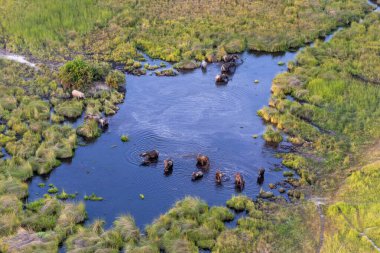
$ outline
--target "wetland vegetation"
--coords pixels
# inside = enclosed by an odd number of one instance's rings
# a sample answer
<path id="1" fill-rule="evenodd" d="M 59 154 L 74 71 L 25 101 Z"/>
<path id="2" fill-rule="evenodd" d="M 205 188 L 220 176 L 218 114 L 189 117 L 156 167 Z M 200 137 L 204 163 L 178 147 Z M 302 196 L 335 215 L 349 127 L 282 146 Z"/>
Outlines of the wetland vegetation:
<path id="1" fill-rule="evenodd" d="M 174 1 L 86 0 L 50 1 L 0 0 L 0 46 L 9 51 L 25 55 L 39 64 L 35 67 L 0 58 L 0 158 L 0 193 L 0 252 L 57 252 L 61 244 L 70 252 L 197 252 L 201 249 L 216 252 L 377 252 L 380 244 L 379 191 L 380 85 L 380 15 L 364 0 L 334 1 L 209 1 L 206 9 L 202 1 L 191 1 L 179 4 Z M 123 215 L 115 219 L 112 227 L 106 229 L 104 220 L 93 220 L 91 224 L 84 224 L 87 216 L 84 202 L 78 201 L 77 193 L 68 193 L 54 185 L 38 184 L 47 194 L 34 201 L 27 201 L 29 180 L 36 175 L 46 175 L 67 159 L 73 159 L 77 145 L 101 136 L 103 128 L 97 119 L 115 114 L 124 100 L 125 74 L 114 67 L 138 75 L 153 71 L 158 77 L 179 75 L 175 69 L 186 70 L 200 67 L 199 61 L 218 62 L 226 53 L 239 53 L 246 50 L 272 52 L 292 50 L 315 41 L 314 45 L 303 48 L 293 61 L 287 63 L 288 71 L 274 77 L 269 104 L 256 113 L 269 125 L 262 137 L 269 144 L 292 143 L 291 152 L 281 152 L 282 164 L 291 170 L 281 172 L 292 189 L 285 190 L 281 185 L 271 184 L 269 191 L 261 189 L 258 196 L 235 195 L 223 206 L 210 206 L 199 198 L 189 196 L 176 202 L 170 209 L 140 231 L 131 215 Z M 172 68 L 162 64 L 145 64 L 143 52 L 152 57 L 175 63 Z M 317 41 L 341 26 L 346 26 L 327 42 Z M 103 197 L 91 193 L 83 198 L 87 201 L 102 201 Z M 288 197 L 275 196 L 271 190 L 277 188 Z M 73 90 L 83 92 L 83 98 L 73 97 Z M 83 119 L 78 126 L 70 123 L 77 118 Z M 128 142 L 130 138 L 124 134 L 119 141 Z M 324 197 L 317 202 L 315 196 Z"/>

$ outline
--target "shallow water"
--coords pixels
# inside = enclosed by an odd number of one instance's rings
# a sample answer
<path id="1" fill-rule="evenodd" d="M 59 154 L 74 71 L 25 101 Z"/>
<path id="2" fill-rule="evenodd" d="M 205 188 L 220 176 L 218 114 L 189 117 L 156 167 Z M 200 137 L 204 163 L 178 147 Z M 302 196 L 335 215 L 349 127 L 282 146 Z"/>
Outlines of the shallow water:
<path id="1" fill-rule="evenodd" d="M 274 183 L 283 179 L 282 173 L 271 170 L 282 165 L 280 161 L 275 155 L 279 150 L 289 148 L 286 143 L 278 148 L 267 146 L 260 135 L 265 131 L 265 125 L 255 112 L 268 103 L 272 78 L 277 74 L 286 70 L 286 66 L 277 66 L 279 61 L 286 62 L 294 58 L 295 53 L 287 53 L 282 55 L 254 54 L 242 54 L 244 63 L 238 67 L 230 82 L 226 85 L 215 85 L 214 78 L 221 68 L 219 64 L 210 64 L 205 72 L 199 69 L 175 77 L 135 76 L 127 75 L 127 92 L 125 102 L 120 105 L 120 111 L 110 119 L 110 127 L 99 139 L 83 148 L 79 146 L 73 159 L 56 169 L 47 177 L 34 177 L 31 183 L 29 201 L 41 197 L 48 189 L 38 187 L 39 182 L 51 183 L 69 193 L 78 192 L 78 199 L 83 199 L 83 195 L 94 193 L 104 198 L 103 202 L 86 202 L 89 219 L 102 218 L 106 220 L 108 227 L 119 214 L 129 213 L 134 216 L 138 225 L 142 227 L 169 209 L 177 201 L 187 195 L 198 196 L 211 205 L 224 205 L 226 200 L 236 193 L 233 182 L 234 172 L 241 172 L 246 180 L 246 186 L 243 193 L 255 198 L 261 188 L 256 182 L 258 169 L 262 167 L 267 170 L 263 188 L 268 190 L 268 183 Z M 191 182 L 191 173 L 196 170 L 195 159 L 197 153 L 209 155 L 212 167 L 201 181 Z M 139 152 L 153 149 L 160 150 L 160 159 L 156 165 L 147 167 L 140 166 Z M 174 160 L 174 172 L 169 176 L 163 175 L 163 160 L 169 157 Z M 215 186 L 214 175 L 218 168 L 228 176 L 222 186 Z M 120 141 L 121 134 L 128 134 L 131 140 L 125 144 Z M 138 194 L 145 194 L 145 199 L 141 200 Z M 259 138 L 253 139 L 252 134 L 258 134 Z M 260 80 L 260 84 L 253 84 L 256 79 Z"/>
<path id="2" fill-rule="evenodd" d="M 22 64 L 25 64 L 31 67 L 36 68 L 36 64 L 28 61 L 24 56 L 22 56 L 10 53 L 4 50 L 0 50 L 0 58 L 6 59 L 8 60 L 15 61 Z"/>

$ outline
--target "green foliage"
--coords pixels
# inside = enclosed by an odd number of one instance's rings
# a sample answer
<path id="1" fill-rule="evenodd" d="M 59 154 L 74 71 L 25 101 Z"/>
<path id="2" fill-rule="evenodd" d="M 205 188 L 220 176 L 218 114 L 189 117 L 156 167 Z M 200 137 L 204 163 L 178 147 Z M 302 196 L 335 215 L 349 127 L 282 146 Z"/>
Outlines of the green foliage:
<path id="1" fill-rule="evenodd" d="M 377 246 L 380 242 L 378 226 L 380 225 L 380 219 L 378 213 L 380 207 L 379 202 L 379 196 L 375 193 L 379 190 L 380 170 L 380 162 L 378 161 L 365 166 L 348 177 L 343 186 L 337 193 L 337 202 L 329 206 L 327 210 L 327 220 L 328 224 L 332 224 L 325 233 L 325 242 L 321 252 L 330 252 L 338 249 L 342 252 L 376 252 L 376 251 L 365 236 L 372 240 Z"/>
<path id="2" fill-rule="evenodd" d="M 93 0 L 86 0 L 80 1 L 72 0 L 62 1 L 56 0 L 50 1 L 46 0 L 36 1 L 17 1 L 1 0 L 1 6 L 3 7 L 1 11 L 1 25 L 8 37 L 7 47 L 14 49 L 20 48 L 27 49 L 33 53 L 39 55 L 45 55 L 40 51 L 46 51 L 52 54 L 58 50 L 66 52 L 70 48 L 76 48 L 82 44 L 77 40 L 90 31 L 96 26 L 104 25 L 108 19 L 112 16 L 111 8 L 108 4 Z M 67 48 L 62 47 L 64 44 Z"/>
<path id="3" fill-rule="evenodd" d="M 156 76 L 176 76 L 178 73 L 172 69 L 165 69 L 167 70 L 163 70 L 157 71 L 155 72 Z"/>
<path id="4" fill-rule="evenodd" d="M 274 128 L 270 126 L 266 128 L 266 131 L 263 135 L 264 140 L 269 143 L 280 144 L 278 143 L 282 142 L 283 138 L 280 133 L 280 132 L 274 129 Z"/>
<path id="5" fill-rule="evenodd" d="M 316 43 L 314 47 L 307 48 L 297 55 L 296 61 L 289 72 L 278 75 L 273 82 L 272 89 L 271 107 L 266 107 L 257 112 L 261 117 L 289 135 L 292 142 L 298 145 L 297 151 L 302 155 L 289 154 L 284 156 L 283 164 L 294 169 L 302 177 L 301 181 L 305 183 L 315 183 L 317 171 L 323 178 L 337 171 L 337 166 L 347 168 L 354 157 L 360 154 L 359 149 L 380 137 L 380 131 L 378 127 L 380 116 L 380 90 L 377 84 L 378 72 L 375 58 L 378 58 L 378 35 L 376 31 L 380 28 L 380 14 L 372 13 L 361 23 L 354 23 L 348 28 L 338 32 L 329 43 Z M 329 179 L 319 179 L 320 186 L 326 189 L 331 188 L 332 183 L 326 183 Z M 287 100 L 286 95 L 291 95 L 296 101 Z"/>
<path id="6" fill-rule="evenodd" d="M 129 137 L 126 135 L 122 135 L 121 137 L 121 141 L 124 142 L 128 142 L 129 141 Z"/>
<path id="7" fill-rule="evenodd" d="M 98 125 L 98 122 L 94 119 L 89 119 L 85 121 L 83 125 L 79 126 L 77 129 L 77 134 L 84 137 L 88 139 L 93 139 L 99 137 L 101 134 L 101 130 Z"/>
<path id="8" fill-rule="evenodd" d="M 200 63 L 192 60 L 185 60 L 183 61 L 182 61 L 178 63 L 173 66 L 175 69 L 186 70 L 192 70 L 198 68 L 200 65 Z"/>
<path id="9" fill-rule="evenodd" d="M 238 196 L 233 196 L 231 199 L 226 202 L 226 204 L 228 207 L 233 209 L 237 211 L 242 211 L 246 209 L 247 205 L 251 200 L 251 199 L 244 195 L 236 195 Z"/>
<path id="10" fill-rule="evenodd" d="M 103 199 L 103 198 L 96 195 L 97 194 L 92 193 L 91 195 L 86 195 L 84 196 L 84 200 L 93 201 L 102 201 Z"/>
<path id="11" fill-rule="evenodd" d="M 73 199 L 75 198 L 77 194 L 73 193 L 75 194 L 70 194 L 66 193 L 63 189 L 62 192 L 56 195 L 57 200 L 58 199 L 65 200 L 69 199 Z"/>
<path id="12" fill-rule="evenodd" d="M 61 81 L 66 89 L 70 89 L 87 90 L 92 83 L 94 79 L 94 68 L 87 62 L 81 58 L 75 58 L 75 59 L 66 63 L 60 68 L 59 72 L 59 76 Z"/>
<path id="13" fill-rule="evenodd" d="M 112 70 L 106 77 L 106 81 L 107 85 L 111 87 L 112 88 L 117 89 L 117 88 L 125 83 L 125 74 L 118 70 Z"/>
<path id="14" fill-rule="evenodd" d="M 58 115 L 64 116 L 68 118 L 73 118 L 73 119 L 77 118 L 82 115 L 83 109 L 83 102 L 79 100 L 71 99 L 73 100 L 68 100 L 61 103 L 55 106 L 55 110 Z"/>

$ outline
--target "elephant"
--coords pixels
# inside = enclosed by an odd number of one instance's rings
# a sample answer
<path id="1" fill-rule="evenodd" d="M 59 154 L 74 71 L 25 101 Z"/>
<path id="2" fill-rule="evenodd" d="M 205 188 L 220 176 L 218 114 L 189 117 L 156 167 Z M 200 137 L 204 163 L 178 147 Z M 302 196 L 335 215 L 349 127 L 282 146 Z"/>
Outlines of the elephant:
<path id="1" fill-rule="evenodd" d="M 221 72 L 225 74 L 229 73 L 233 73 L 235 71 L 236 67 L 236 63 L 234 62 L 228 62 L 223 64 L 222 64 L 221 68 Z"/>
<path id="2" fill-rule="evenodd" d="M 193 172 L 192 175 L 192 181 L 195 181 L 201 179 L 203 176 L 203 172 L 201 171 L 196 171 L 198 172 Z"/>
<path id="3" fill-rule="evenodd" d="M 228 81 L 228 77 L 227 75 L 222 73 L 223 74 L 219 74 L 215 77 L 215 81 L 218 83 L 227 83 Z"/>
<path id="4" fill-rule="evenodd" d="M 72 92 L 72 96 L 73 98 L 84 99 L 85 97 L 84 93 L 77 90 L 73 90 Z"/>
<path id="5" fill-rule="evenodd" d="M 198 154 L 197 159 L 197 165 L 196 163 L 197 167 L 198 167 L 202 169 L 209 169 L 210 163 L 210 162 L 208 157 L 204 155 Z"/>
<path id="6" fill-rule="evenodd" d="M 245 182 L 242 175 L 240 173 L 236 173 L 235 176 L 235 187 L 239 190 L 241 190 L 239 191 L 243 190 L 245 183 Z"/>
<path id="7" fill-rule="evenodd" d="M 240 58 L 238 55 L 234 54 L 228 54 L 223 56 L 223 61 L 226 62 L 234 62 Z"/>
<path id="8" fill-rule="evenodd" d="M 144 158 L 144 162 L 143 160 L 142 165 L 148 165 L 154 163 L 156 163 L 158 161 L 159 153 L 157 150 L 151 150 L 153 151 L 149 151 L 141 153 L 140 156 Z"/>
<path id="9" fill-rule="evenodd" d="M 86 121 L 88 119 L 92 119 L 96 121 L 97 121 L 101 128 L 105 128 L 108 127 L 109 123 L 108 119 L 104 117 L 99 117 L 101 116 L 93 114 L 89 114 L 85 116 Z"/>
<path id="10" fill-rule="evenodd" d="M 262 167 L 259 171 L 259 176 L 258 174 L 257 182 L 259 185 L 263 184 L 264 180 L 265 169 L 263 168 Z"/>
<path id="11" fill-rule="evenodd" d="M 201 67 L 202 69 L 206 69 L 208 64 L 207 63 L 204 59 L 201 63 Z"/>
<path id="12" fill-rule="evenodd" d="M 168 159 L 164 160 L 164 172 L 166 175 L 170 174 L 173 170 L 173 166 L 174 164 L 172 160 L 171 159 Z"/>
<path id="13" fill-rule="evenodd" d="M 217 170 L 216 174 L 215 175 L 215 180 L 217 184 L 221 184 L 222 183 L 222 179 L 223 175 L 220 171 L 221 170 Z"/>
<path id="14" fill-rule="evenodd" d="M 98 120 L 98 122 L 101 128 L 105 128 L 108 127 L 109 123 L 109 122 L 108 118 L 102 117 Z"/>

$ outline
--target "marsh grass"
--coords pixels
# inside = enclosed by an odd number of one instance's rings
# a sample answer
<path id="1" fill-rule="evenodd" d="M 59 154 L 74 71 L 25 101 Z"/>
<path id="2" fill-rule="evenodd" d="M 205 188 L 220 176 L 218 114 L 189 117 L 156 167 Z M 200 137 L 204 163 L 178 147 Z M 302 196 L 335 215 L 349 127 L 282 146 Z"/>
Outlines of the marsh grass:
<path id="1" fill-rule="evenodd" d="M 61 103 L 54 107 L 55 112 L 59 115 L 69 118 L 74 119 L 79 117 L 82 115 L 84 104 L 83 106 L 83 102 L 78 100 L 73 99 L 71 100 L 65 101 Z"/>
<path id="2" fill-rule="evenodd" d="M 269 126 L 268 128 L 267 126 L 265 133 L 263 135 L 264 140 L 268 143 L 274 144 L 278 145 L 283 139 L 280 132 L 276 130 L 271 126 Z"/>
<path id="3" fill-rule="evenodd" d="M 98 125 L 98 122 L 94 119 L 88 119 L 82 124 L 84 125 L 79 126 L 76 131 L 78 135 L 79 135 L 86 138 L 87 139 L 93 139 L 99 137 L 101 134 L 101 130 Z"/>
<path id="4" fill-rule="evenodd" d="M 103 198 L 96 195 L 97 194 L 92 193 L 91 195 L 86 195 L 84 196 L 84 200 L 93 201 L 102 201 L 103 199 Z"/>

